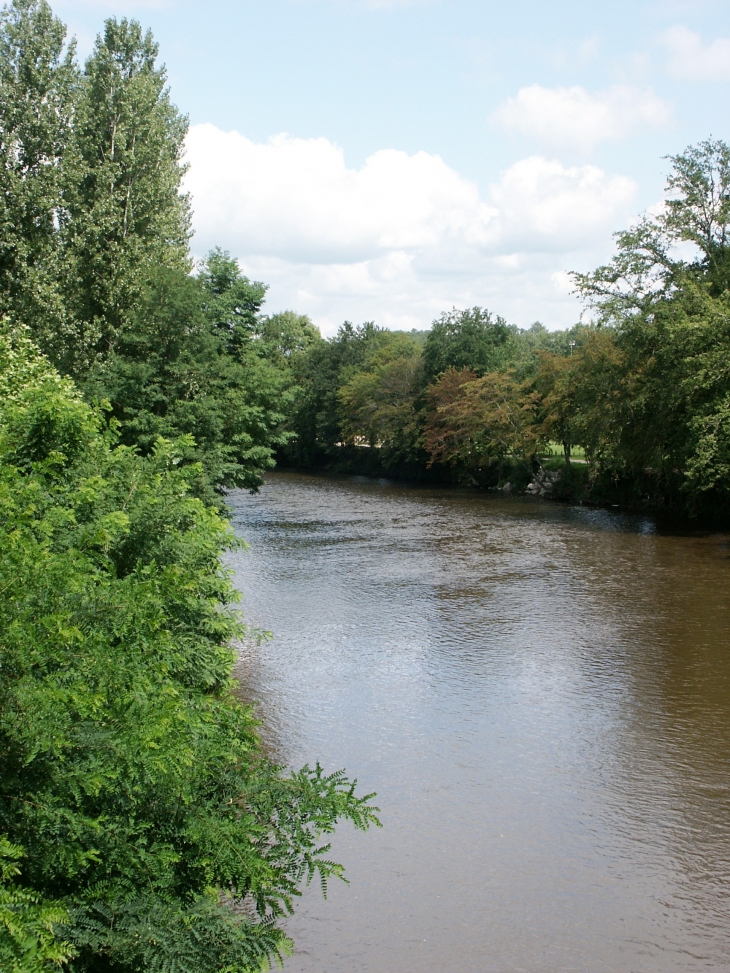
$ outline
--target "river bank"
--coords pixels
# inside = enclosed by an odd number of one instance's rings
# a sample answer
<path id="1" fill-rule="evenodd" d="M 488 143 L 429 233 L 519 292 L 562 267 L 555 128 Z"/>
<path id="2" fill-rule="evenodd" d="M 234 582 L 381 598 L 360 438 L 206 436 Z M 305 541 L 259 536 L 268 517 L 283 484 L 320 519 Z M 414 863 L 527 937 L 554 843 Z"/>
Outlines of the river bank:
<path id="1" fill-rule="evenodd" d="M 285 454 L 279 458 L 278 470 L 294 473 L 340 476 L 361 476 L 413 485 L 440 487 L 470 487 L 481 491 L 516 495 L 524 494 L 563 504 L 618 510 L 628 513 L 655 516 L 663 522 L 681 529 L 721 530 L 730 527 L 730 511 L 713 500 L 688 512 L 684 495 L 667 490 L 658 481 L 655 471 L 648 470 L 640 481 L 635 475 L 621 477 L 615 474 L 601 474 L 584 461 L 573 461 L 567 466 L 564 459 L 553 456 L 541 458 L 540 470 L 532 469 L 524 460 L 508 457 L 485 465 L 475 473 L 441 465 L 430 467 L 425 462 L 384 463 L 378 448 L 341 446 L 320 457 L 308 467 L 289 465 Z"/>

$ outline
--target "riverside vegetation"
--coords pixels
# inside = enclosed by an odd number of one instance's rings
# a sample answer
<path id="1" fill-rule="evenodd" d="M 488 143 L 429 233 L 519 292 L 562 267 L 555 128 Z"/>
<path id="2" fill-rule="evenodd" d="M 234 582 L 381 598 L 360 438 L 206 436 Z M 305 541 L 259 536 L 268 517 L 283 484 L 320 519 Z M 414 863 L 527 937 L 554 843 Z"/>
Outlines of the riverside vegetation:
<path id="1" fill-rule="evenodd" d="M 592 318 L 568 330 L 548 332 L 539 322 L 525 331 L 480 308 L 444 313 L 427 332 L 407 334 L 345 324 L 331 342 L 316 341 L 294 366 L 302 388 L 289 427 L 297 434 L 282 450 L 291 463 L 305 467 L 313 465 L 497 487 L 508 481 L 562 498 L 667 511 L 684 516 L 728 520 L 730 491 L 730 148 L 721 141 L 707 141 L 672 158 L 664 208 L 657 217 L 643 217 L 634 227 L 617 235 L 616 254 L 609 265 L 573 278 Z"/>
<path id="2" fill-rule="evenodd" d="M 0 569 L 0 966 L 14 973 L 35 973 L 62 965 L 75 972 L 246 973 L 263 969 L 291 948 L 280 925 L 305 880 L 342 874 L 321 839 L 343 818 L 363 829 L 376 822 L 376 808 L 343 776 L 309 768 L 287 774 L 262 753 L 252 713 L 232 696 L 233 641 L 245 632 L 221 557 L 235 541 L 226 518 L 225 489 L 256 489 L 275 462 L 492 486 L 550 484 L 555 496 L 641 505 L 699 515 L 727 513 L 730 464 L 730 150 L 722 142 L 707 142 L 673 159 L 665 210 L 619 236 L 613 263 L 575 281 L 595 317 L 567 331 L 521 330 L 482 308 L 445 313 L 428 332 L 405 333 L 347 323 L 327 342 L 303 314 L 263 314 L 266 285 L 248 280 L 228 253 L 215 249 L 196 267 L 190 257 L 190 202 L 181 191 L 186 120 L 171 103 L 155 42 L 135 21 L 109 19 L 83 69 L 63 26 L 43 0 L 13 0 L 0 18 L 0 502 L 3 557 Z M 693 244 L 692 257 L 680 259 L 678 243 Z M 552 443 L 563 456 L 546 460 Z"/>

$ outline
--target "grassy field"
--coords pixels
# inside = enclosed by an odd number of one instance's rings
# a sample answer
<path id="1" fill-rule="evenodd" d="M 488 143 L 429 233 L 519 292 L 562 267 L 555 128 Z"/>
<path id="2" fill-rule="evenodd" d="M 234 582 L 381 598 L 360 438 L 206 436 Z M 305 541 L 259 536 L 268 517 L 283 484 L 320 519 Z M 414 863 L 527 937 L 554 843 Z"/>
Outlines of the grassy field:
<path id="1" fill-rule="evenodd" d="M 540 455 L 545 458 L 563 458 L 564 454 L 562 444 L 554 442 L 550 442 L 546 450 Z M 571 461 L 585 462 L 585 453 L 583 448 L 579 446 L 573 446 L 571 449 Z"/>

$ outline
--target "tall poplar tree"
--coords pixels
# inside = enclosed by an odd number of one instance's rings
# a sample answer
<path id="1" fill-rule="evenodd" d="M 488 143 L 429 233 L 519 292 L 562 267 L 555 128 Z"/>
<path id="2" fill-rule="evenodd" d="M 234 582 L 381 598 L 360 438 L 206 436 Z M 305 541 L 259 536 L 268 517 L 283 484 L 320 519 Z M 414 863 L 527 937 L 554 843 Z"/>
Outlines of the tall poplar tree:
<path id="1" fill-rule="evenodd" d="M 41 340 L 64 336 L 66 316 L 59 284 L 62 258 L 58 228 L 63 217 L 62 194 L 62 160 L 69 140 L 78 80 L 73 43 L 65 47 L 66 29 L 44 0 L 15 0 L 0 12 L 0 316 L 8 314 L 32 327 Z"/>
<path id="2" fill-rule="evenodd" d="M 179 190 L 185 169 L 182 159 L 187 120 L 170 101 L 164 68 L 156 65 L 158 48 L 150 32 L 144 33 L 136 21 L 108 19 L 83 72 L 72 139 L 65 165 L 66 220 L 63 230 L 68 262 L 67 299 L 69 310 L 76 323 L 75 342 L 54 356 L 65 371 L 81 375 L 95 359 L 106 356 L 114 347 L 121 330 L 128 324 L 149 278 L 160 266 L 189 270 L 188 241 L 190 233 L 189 201 Z"/>

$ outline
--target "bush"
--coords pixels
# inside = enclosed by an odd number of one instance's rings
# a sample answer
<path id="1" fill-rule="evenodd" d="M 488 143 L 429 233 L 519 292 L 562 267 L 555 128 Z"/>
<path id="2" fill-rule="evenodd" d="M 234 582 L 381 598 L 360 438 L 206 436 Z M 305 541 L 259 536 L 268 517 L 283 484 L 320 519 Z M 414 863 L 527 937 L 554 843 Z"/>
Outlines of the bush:
<path id="1" fill-rule="evenodd" d="M 195 469 L 179 463 L 180 446 L 160 440 L 150 457 L 113 444 L 99 419 L 68 387 L 43 370 L 0 412 L 0 541 L 4 554 L 0 568 L 0 775 L 0 837 L 12 858 L 3 872 L 0 902 L 0 953 L 6 968 L 29 973 L 68 954 L 72 971 L 177 971 L 247 973 L 287 951 L 288 943 L 276 920 L 290 909 L 302 880 L 341 874 L 319 838 L 344 817 L 363 829 L 375 820 L 374 810 L 341 774 L 325 775 L 318 766 L 287 775 L 262 754 L 251 709 L 238 704 L 232 693 L 233 640 L 245 631 L 235 609 L 236 594 L 220 560 L 223 550 L 236 542 L 227 521 L 189 493 Z M 24 939 L 37 944 L 32 955 L 13 954 L 23 921 L 31 930 Z"/>

